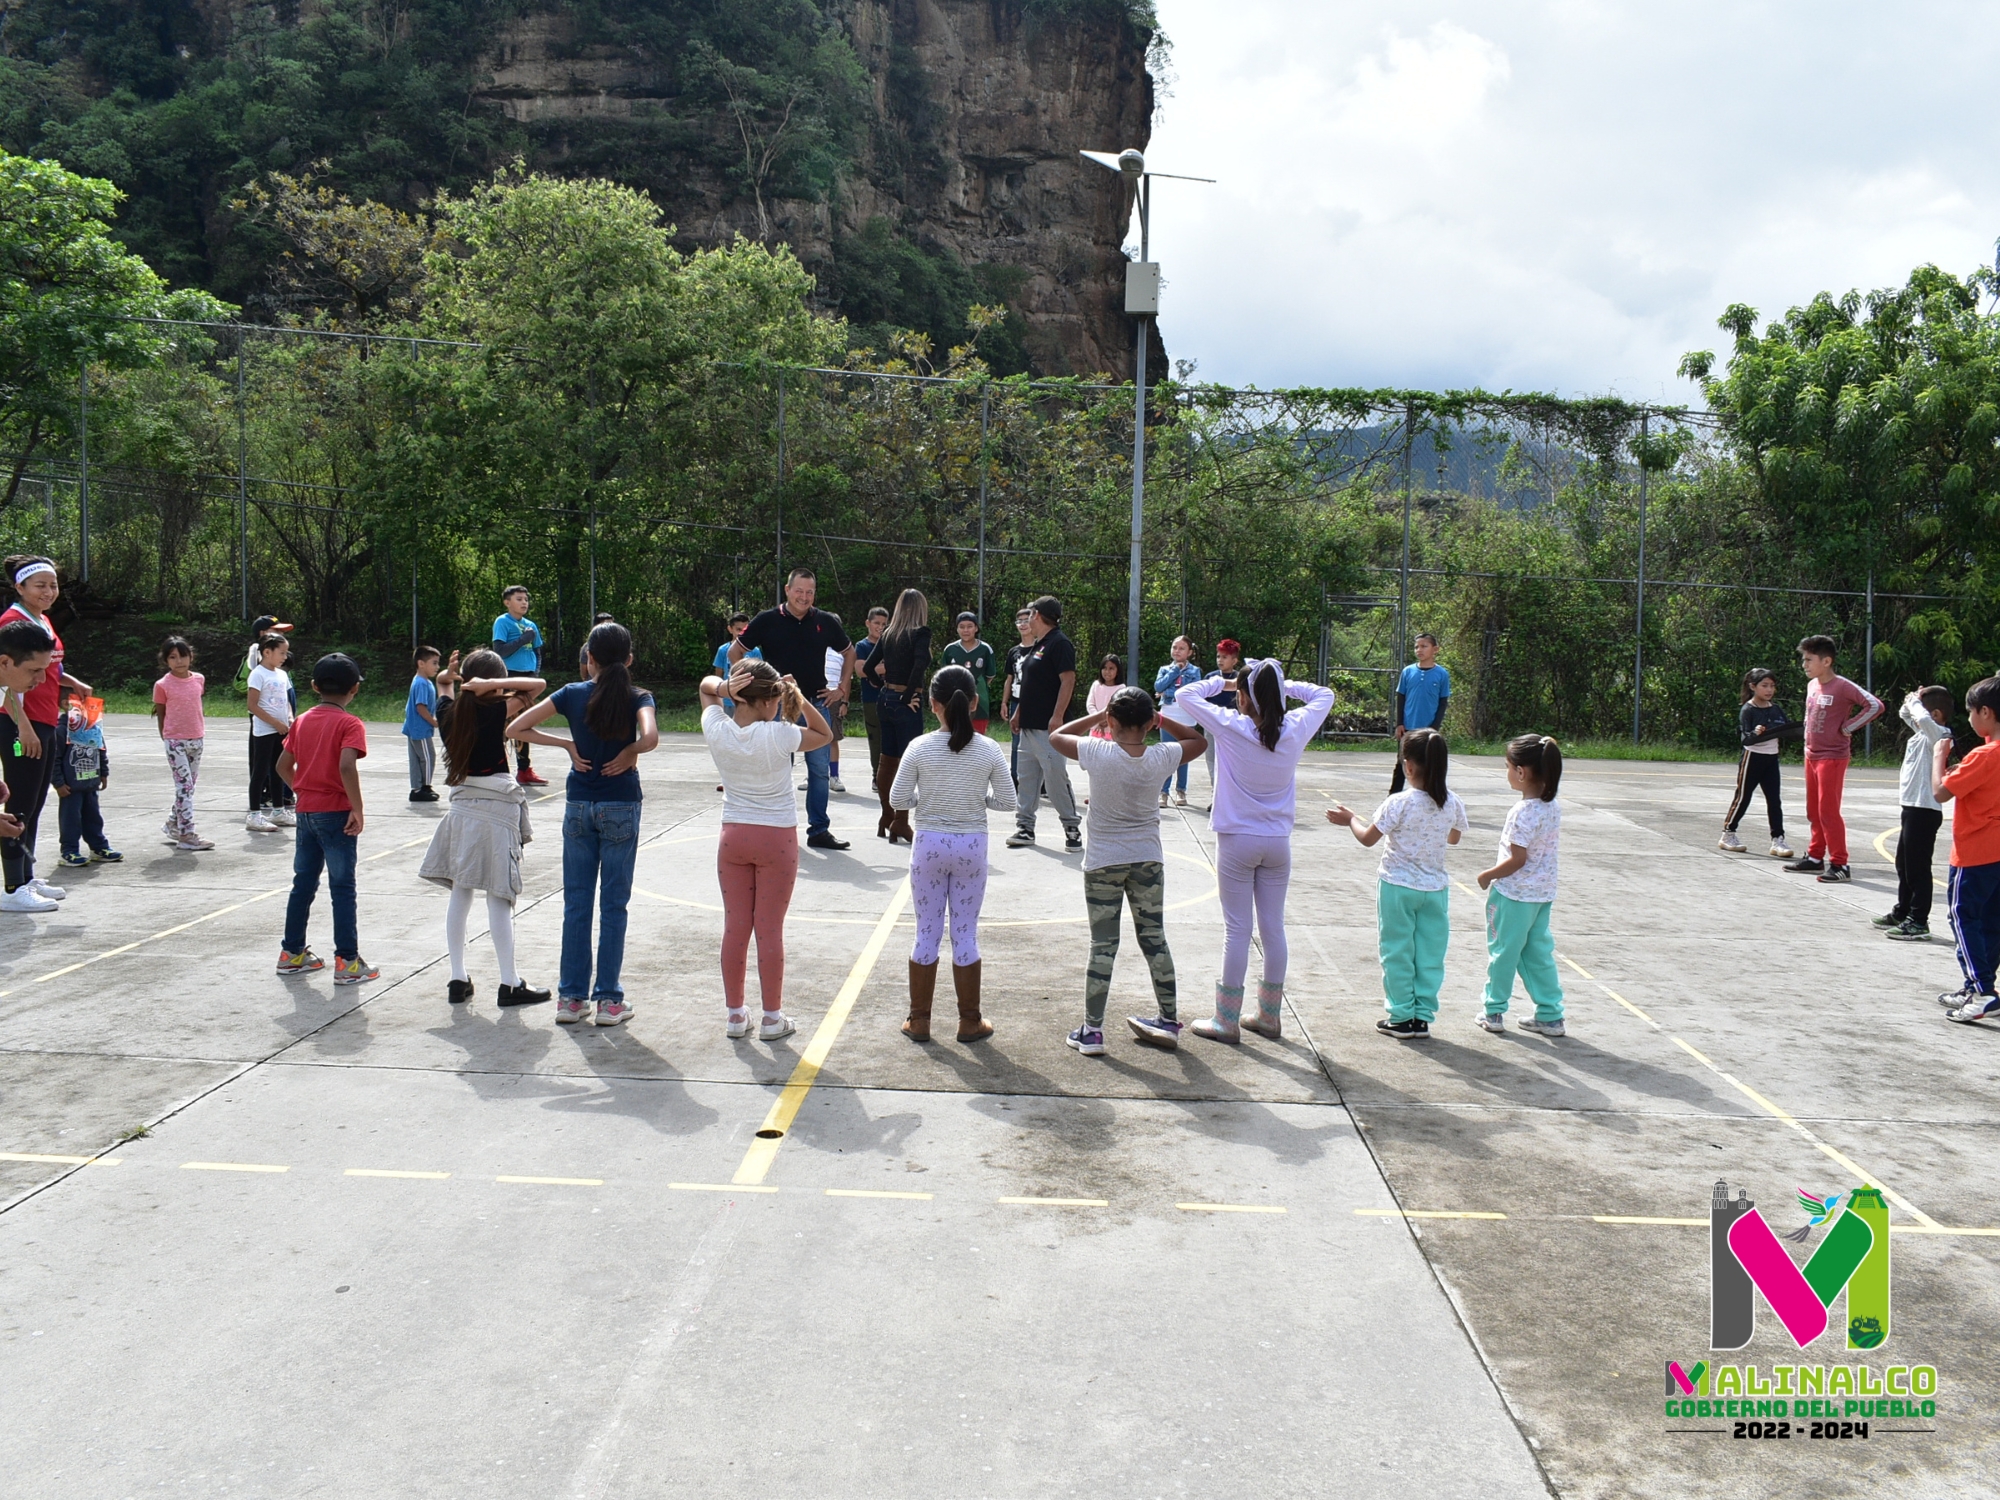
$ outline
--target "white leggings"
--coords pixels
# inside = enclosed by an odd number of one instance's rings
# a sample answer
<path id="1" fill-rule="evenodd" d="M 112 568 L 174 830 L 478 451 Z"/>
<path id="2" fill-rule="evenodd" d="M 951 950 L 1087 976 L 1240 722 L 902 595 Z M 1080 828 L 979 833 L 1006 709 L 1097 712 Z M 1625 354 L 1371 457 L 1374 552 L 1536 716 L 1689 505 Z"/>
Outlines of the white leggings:
<path id="1" fill-rule="evenodd" d="M 1253 913 L 1263 953 L 1263 979 L 1266 984 L 1282 985 L 1288 969 L 1288 948 L 1284 928 L 1284 910 L 1292 861 L 1290 836 L 1266 836 L 1226 832 L 1217 834 L 1218 881 L 1225 926 L 1225 943 L 1221 983 L 1240 991 L 1247 972 Z"/>
<path id="2" fill-rule="evenodd" d="M 472 887 L 457 885 L 452 887 L 446 916 L 446 936 L 452 980 L 463 981 L 469 978 L 466 962 L 467 925 L 475 893 Z M 485 895 L 489 929 L 498 962 L 501 982 L 509 986 L 520 984 L 520 977 L 515 967 L 512 903 L 490 892 Z"/>

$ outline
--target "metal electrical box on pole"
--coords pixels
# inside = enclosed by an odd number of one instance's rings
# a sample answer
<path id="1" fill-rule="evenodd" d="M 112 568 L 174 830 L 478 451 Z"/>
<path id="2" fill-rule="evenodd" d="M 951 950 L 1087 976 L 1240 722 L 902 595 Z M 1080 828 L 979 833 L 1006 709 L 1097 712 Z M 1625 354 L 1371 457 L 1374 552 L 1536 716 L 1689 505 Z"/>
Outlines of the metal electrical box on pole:
<path id="1" fill-rule="evenodd" d="M 1135 261 L 1126 264 L 1125 311 L 1128 316 L 1156 316 L 1159 312 L 1160 266 L 1157 262 Z"/>

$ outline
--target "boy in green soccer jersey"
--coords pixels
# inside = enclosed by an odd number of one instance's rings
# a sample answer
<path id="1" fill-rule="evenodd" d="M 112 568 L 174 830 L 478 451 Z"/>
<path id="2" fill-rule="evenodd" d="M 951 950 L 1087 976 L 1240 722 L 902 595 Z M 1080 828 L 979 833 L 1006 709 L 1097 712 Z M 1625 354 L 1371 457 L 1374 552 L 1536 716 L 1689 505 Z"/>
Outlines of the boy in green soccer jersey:
<path id="1" fill-rule="evenodd" d="M 956 621 L 958 639 L 944 648 L 941 664 L 965 666 L 973 676 L 978 691 L 973 720 L 976 733 L 987 734 L 990 721 L 990 700 L 989 683 L 996 670 L 996 653 L 989 644 L 978 638 L 978 621 L 976 615 L 969 611 L 958 614 Z"/>

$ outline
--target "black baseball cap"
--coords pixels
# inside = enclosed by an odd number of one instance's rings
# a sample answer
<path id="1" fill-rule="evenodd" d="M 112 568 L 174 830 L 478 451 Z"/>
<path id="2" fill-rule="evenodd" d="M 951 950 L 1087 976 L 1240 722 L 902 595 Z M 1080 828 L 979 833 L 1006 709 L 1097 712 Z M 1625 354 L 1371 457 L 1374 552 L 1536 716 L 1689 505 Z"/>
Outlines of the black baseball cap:
<path id="1" fill-rule="evenodd" d="M 359 665 L 346 653 L 334 652 L 323 656 L 316 661 L 312 670 L 311 679 L 313 686 L 331 693 L 345 693 L 357 687 L 363 681 Z"/>
<path id="2" fill-rule="evenodd" d="M 295 627 L 290 623 L 280 621 L 275 615 L 265 614 L 256 618 L 251 627 L 253 635 L 259 636 L 271 632 L 289 632 Z"/>

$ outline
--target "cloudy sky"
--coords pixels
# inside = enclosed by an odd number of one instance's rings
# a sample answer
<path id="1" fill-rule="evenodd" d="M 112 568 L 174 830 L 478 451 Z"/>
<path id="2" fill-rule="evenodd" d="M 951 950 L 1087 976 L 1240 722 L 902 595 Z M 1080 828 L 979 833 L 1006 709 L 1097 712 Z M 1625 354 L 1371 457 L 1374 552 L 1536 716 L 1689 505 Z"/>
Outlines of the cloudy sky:
<path id="1" fill-rule="evenodd" d="M 1199 378 L 1258 384 L 1482 386 L 1688 401 L 1694 390 L 1673 373 L 1683 351 L 1724 345 L 1714 319 L 1729 302 L 1745 301 L 1768 317 L 1820 291 L 1893 285 L 1927 260 L 1959 273 L 1991 261 L 2000 220 L 2000 34 L 1992 8 L 1969 4 L 1733 3 L 1402 3 L 1386 0 L 1157 0 L 1176 75 L 1148 155 L 1159 170 L 1219 177 L 1220 185 L 1156 184 L 1153 254 L 1165 267 L 1162 330 L 1171 356 L 1198 360 Z"/>

